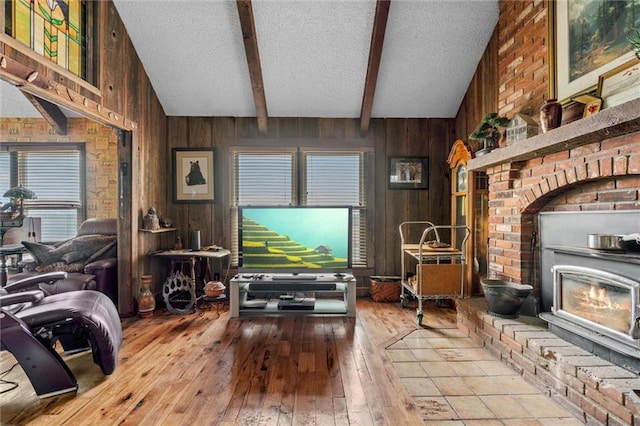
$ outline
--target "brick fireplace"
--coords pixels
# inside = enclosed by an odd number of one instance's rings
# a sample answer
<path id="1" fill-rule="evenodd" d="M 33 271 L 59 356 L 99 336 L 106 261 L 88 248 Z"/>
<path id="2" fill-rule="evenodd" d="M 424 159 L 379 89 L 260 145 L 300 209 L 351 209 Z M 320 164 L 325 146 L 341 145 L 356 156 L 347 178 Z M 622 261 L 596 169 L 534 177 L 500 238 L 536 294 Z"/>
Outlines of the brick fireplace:
<path id="1" fill-rule="evenodd" d="M 489 273 L 490 277 L 533 286 L 536 310 L 530 317 L 522 317 L 520 321 L 496 318 L 486 314 L 486 304 L 483 298 L 464 299 L 458 305 L 458 326 L 487 347 L 493 353 L 573 411 L 587 423 L 610 424 L 640 424 L 640 377 L 636 371 L 604 358 L 598 351 L 586 350 L 561 334 L 551 333 L 548 324 L 535 315 L 552 311 L 548 283 L 554 258 L 545 258 L 545 249 L 540 247 L 540 227 L 545 215 L 578 215 L 583 226 L 578 237 L 571 221 L 566 226 L 566 235 L 573 234 L 570 238 L 563 239 L 565 227 L 554 229 L 555 244 L 566 243 L 588 251 L 585 229 L 590 229 L 591 217 L 603 217 L 611 221 L 614 234 L 626 228 L 630 232 L 640 232 L 640 98 L 520 142 L 469 161 L 469 170 L 485 170 L 489 177 Z M 634 258 L 630 269 L 623 269 L 621 273 L 640 281 L 637 262 Z M 586 266 L 597 268 L 599 263 L 588 260 Z"/>
<path id="2" fill-rule="evenodd" d="M 526 140 L 519 145 L 511 145 L 470 161 L 469 170 L 485 170 L 489 177 L 489 275 L 518 283 L 531 283 L 535 293 L 540 291 L 539 274 L 531 265 L 539 264 L 531 249 L 531 239 L 537 236 L 537 214 L 548 211 L 600 211 L 637 210 L 640 215 L 640 98 Z"/>

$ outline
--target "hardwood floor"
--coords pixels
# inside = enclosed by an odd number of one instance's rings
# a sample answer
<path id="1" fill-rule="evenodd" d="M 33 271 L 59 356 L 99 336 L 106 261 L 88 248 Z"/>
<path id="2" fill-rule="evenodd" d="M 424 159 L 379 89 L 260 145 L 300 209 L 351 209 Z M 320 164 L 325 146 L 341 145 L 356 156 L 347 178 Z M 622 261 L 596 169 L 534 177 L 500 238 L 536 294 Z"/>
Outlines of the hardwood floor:
<path id="1" fill-rule="evenodd" d="M 124 338 L 117 370 L 110 376 L 104 377 L 87 352 L 67 360 L 80 385 L 77 394 L 38 399 L 19 365 L 1 378 L 18 382 L 18 388 L 1 395 L 0 420 L 3 425 L 163 424 L 170 425 L 410 425 L 423 423 L 412 400 L 398 376 L 385 348 L 417 328 L 414 308 L 403 309 L 396 303 L 375 303 L 367 299 L 357 299 L 357 318 L 320 316 L 254 317 L 230 319 L 226 309 L 217 319 L 215 310 L 181 316 L 159 313 L 148 319 L 131 318 L 123 320 Z M 433 303 L 425 303 L 423 325 L 436 328 L 455 328 L 455 310 L 434 307 Z M 0 353 L 0 371 L 8 370 L 16 362 L 8 352 Z M 0 383 L 0 390 L 8 388 L 8 384 Z"/>

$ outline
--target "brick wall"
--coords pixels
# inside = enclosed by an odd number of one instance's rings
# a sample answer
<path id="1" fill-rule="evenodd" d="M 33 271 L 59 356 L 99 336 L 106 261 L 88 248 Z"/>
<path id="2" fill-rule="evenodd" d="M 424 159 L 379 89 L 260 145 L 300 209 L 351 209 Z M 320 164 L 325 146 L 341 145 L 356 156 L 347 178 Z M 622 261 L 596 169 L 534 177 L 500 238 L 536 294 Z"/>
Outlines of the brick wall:
<path id="1" fill-rule="evenodd" d="M 502 1 L 500 3 L 500 16 L 498 28 L 499 49 L 498 53 L 499 73 L 499 95 L 498 110 L 499 114 L 511 118 L 517 113 L 527 114 L 537 120 L 539 113 L 539 108 L 549 96 L 549 77 L 548 49 L 547 44 L 549 31 L 548 24 L 548 10 L 547 3 L 542 0 L 526 1 Z"/>

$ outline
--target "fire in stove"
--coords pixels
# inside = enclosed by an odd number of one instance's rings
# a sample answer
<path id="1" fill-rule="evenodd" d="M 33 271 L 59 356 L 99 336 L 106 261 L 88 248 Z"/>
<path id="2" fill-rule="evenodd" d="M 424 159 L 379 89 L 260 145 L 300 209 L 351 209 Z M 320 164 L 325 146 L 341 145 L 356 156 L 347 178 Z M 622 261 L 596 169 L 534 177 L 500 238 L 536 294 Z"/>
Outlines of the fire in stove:
<path id="1" fill-rule="evenodd" d="M 606 272 L 587 268 L 568 265 L 556 265 L 554 269 L 554 283 L 556 297 L 554 303 L 554 310 L 555 314 L 590 329 L 595 329 L 613 335 L 631 337 L 638 333 L 636 321 L 639 312 L 638 301 L 638 288 L 640 284 L 627 278 Z"/>
<path id="2" fill-rule="evenodd" d="M 584 300 L 586 303 L 586 309 L 608 309 L 612 308 L 611 300 L 607 293 L 606 289 L 592 284 L 588 292 L 582 292 L 585 296 Z"/>
<path id="3" fill-rule="evenodd" d="M 580 299 L 580 303 L 567 306 L 568 311 L 578 316 L 597 323 L 609 328 L 626 333 L 631 325 L 631 306 L 630 301 L 631 297 L 629 291 L 615 291 L 608 290 L 606 284 L 601 283 L 595 284 L 588 284 L 588 290 L 579 290 L 584 286 L 580 281 L 580 277 L 575 277 L 571 281 L 565 276 L 564 284 L 569 292 L 574 292 L 575 296 Z M 614 298 L 619 300 L 612 300 L 611 293 Z"/>
<path id="4" fill-rule="evenodd" d="M 583 291 L 583 306 L 588 310 L 618 310 L 627 311 L 630 313 L 631 309 L 631 305 L 629 301 L 621 303 L 612 301 L 608 291 L 604 286 L 600 286 L 596 284 L 591 284 L 588 291 Z M 625 299 L 630 300 L 629 294 L 623 296 Z"/>

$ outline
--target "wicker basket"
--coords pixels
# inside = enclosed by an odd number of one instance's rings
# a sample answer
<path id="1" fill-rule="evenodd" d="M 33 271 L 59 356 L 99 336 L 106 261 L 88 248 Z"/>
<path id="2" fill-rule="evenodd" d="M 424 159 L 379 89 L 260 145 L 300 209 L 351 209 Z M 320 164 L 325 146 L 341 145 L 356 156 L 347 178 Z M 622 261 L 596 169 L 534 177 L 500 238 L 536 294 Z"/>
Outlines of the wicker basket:
<path id="1" fill-rule="evenodd" d="M 370 289 L 372 300 L 376 302 L 396 302 L 400 301 L 401 287 L 400 279 L 395 280 L 370 278 Z"/>

